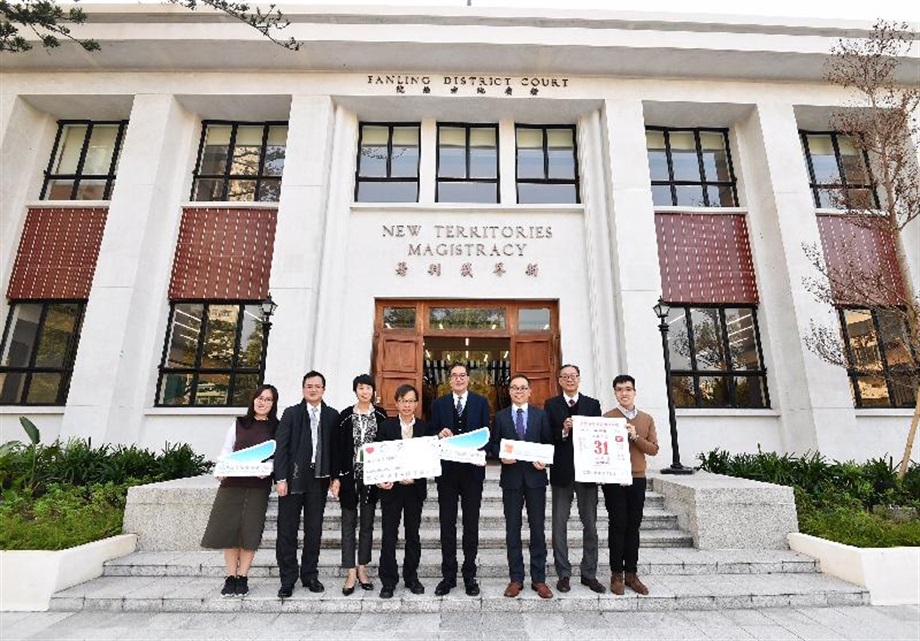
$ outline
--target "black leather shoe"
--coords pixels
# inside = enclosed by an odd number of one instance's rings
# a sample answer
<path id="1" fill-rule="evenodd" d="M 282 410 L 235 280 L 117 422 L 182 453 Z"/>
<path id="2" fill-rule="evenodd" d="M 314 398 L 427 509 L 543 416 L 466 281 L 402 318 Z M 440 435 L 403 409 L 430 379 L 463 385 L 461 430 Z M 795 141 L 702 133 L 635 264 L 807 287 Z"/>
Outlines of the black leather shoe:
<path id="1" fill-rule="evenodd" d="M 381 599 L 391 599 L 394 595 L 394 588 L 390 586 L 385 586 L 381 588 L 379 595 Z"/>
<path id="2" fill-rule="evenodd" d="M 293 595 L 293 586 L 282 586 L 278 591 L 277 596 L 282 599 L 289 598 Z"/>
<path id="3" fill-rule="evenodd" d="M 317 593 L 324 592 L 325 588 L 323 584 L 317 579 L 308 580 L 302 581 L 303 587 L 309 589 L 310 592 Z"/>
<path id="4" fill-rule="evenodd" d="M 374 585 L 373 584 L 373 583 L 369 581 L 365 583 L 359 580 L 358 579 L 358 584 L 360 585 L 362 589 L 368 591 L 373 590 Z"/>
<path id="5" fill-rule="evenodd" d="M 410 590 L 412 594 L 420 595 L 425 593 L 425 588 L 418 580 L 406 582 L 406 587 Z"/>
<path id="6" fill-rule="evenodd" d="M 456 586 L 456 582 L 444 579 L 440 581 L 436 587 L 435 592 L 435 596 L 446 596 Z"/>
<path id="7" fill-rule="evenodd" d="M 355 585 L 351 585 L 353 586 L 347 587 L 343 586 L 342 590 L 342 594 L 345 596 L 349 596 L 354 593 L 355 589 Z"/>
<path id="8" fill-rule="evenodd" d="M 596 593 L 602 594 L 606 592 L 606 588 L 595 578 L 591 579 L 582 576 L 580 580 L 581 584 L 587 587 Z"/>
<path id="9" fill-rule="evenodd" d="M 475 597 L 480 595 L 480 586 L 476 580 L 465 581 L 465 590 L 467 595 Z"/>
<path id="10" fill-rule="evenodd" d="M 562 593 L 570 592 L 570 577 L 561 577 L 557 582 L 557 590 Z"/>

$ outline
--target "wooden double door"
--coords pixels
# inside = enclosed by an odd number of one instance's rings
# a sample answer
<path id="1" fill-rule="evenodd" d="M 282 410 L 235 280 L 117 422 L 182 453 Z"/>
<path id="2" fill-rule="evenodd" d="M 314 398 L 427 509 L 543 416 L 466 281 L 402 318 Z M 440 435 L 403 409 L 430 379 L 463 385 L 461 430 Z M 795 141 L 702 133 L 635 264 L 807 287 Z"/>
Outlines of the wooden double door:
<path id="1" fill-rule="evenodd" d="M 421 393 L 418 415 L 426 417 L 435 398 L 449 392 L 449 369 L 452 362 L 465 362 L 470 372 L 470 389 L 488 398 L 492 413 L 510 404 L 507 387 L 512 374 L 523 373 L 530 379 L 532 388 L 531 403 L 541 408 L 546 399 L 558 393 L 555 374 L 559 366 L 558 305 L 556 301 L 512 300 L 499 301 L 378 299 L 376 303 L 373 366 L 380 404 L 392 415 L 396 410 L 394 394 L 399 386 L 406 383 L 414 385 Z"/>

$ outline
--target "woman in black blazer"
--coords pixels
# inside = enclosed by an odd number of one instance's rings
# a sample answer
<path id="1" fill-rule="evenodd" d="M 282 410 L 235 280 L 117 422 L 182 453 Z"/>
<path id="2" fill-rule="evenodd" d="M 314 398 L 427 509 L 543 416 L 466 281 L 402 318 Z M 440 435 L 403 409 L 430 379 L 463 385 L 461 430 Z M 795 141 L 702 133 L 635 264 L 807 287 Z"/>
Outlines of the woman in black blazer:
<path id="1" fill-rule="evenodd" d="M 376 487 L 366 487 L 363 482 L 362 446 L 377 440 L 380 428 L 387 419 L 386 411 L 381 407 L 373 405 L 375 386 L 374 379 L 365 373 L 356 377 L 353 382 L 353 388 L 358 402 L 340 413 L 339 429 L 341 458 L 340 469 L 341 486 L 339 496 L 342 513 L 342 565 L 348 572 L 342 591 L 346 597 L 354 592 L 356 580 L 364 590 L 374 589 L 367 572 L 367 565 L 371 560 L 373 528 L 376 505 Z M 359 531 L 356 547 L 356 526 Z"/>
<path id="2" fill-rule="evenodd" d="M 406 587 L 414 594 L 423 594 L 425 590 L 417 577 L 421 553 L 420 529 L 422 508 L 427 495 L 427 479 L 421 478 L 378 484 L 382 515 L 382 544 L 380 562 L 381 598 L 391 598 L 399 579 L 396 557 L 396 547 L 401 517 L 405 517 L 405 551 L 403 569 L 403 576 Z M 378 435 L 378 441 L 394 440 L 426 436 L 427 427 L 423 421 L 414 417 L 419 401 L 418 390 L 412 385 L 404 384 L 397 389 L 395 395 L 399 417 L 387 419 Z"/>

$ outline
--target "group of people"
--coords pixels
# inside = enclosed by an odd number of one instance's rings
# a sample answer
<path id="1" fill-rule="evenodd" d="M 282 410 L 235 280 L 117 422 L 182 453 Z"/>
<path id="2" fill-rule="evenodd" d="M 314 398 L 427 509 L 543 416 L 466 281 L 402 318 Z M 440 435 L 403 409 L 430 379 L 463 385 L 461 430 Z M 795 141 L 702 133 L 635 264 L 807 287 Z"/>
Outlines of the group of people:
<path id="1" fill-rule="evenodd" d="M 380 598 L 393 598 L 400 576 L 396 555 L 400 522 L 404 523 L 405 552 L 401 579 L 413 595 L 426 592 L 417 575 L 421 556 L 420 525 L 423 505 L 427 496 L 427 478 L 366 485 L 363 481 L 363 446 L 368 443 L 426 436 L 451 437 L 491 425 L 488 399 L 469 390 L 469 369 L 461 362 L 450 366 L 450 393 L 434 400 L 427 423 L 416 416 L 420 392 L 412 385 L 402 385 L 394 392 L 398 415 L 390 418 L 382 407 L 374 405 L 376 390 L 373 378 L 363 373 L 352 381 L 357 403 L 340 413 L 323 402 L 326 380 L 318 371 L 307 372 L 302 381 L 303 400 L 277 416 L 278 392 L 271 384 L 258 388 L 245 414 L 229 429 L 221 455 L 274 439 L 276 444 L 273 466 L 278 502 L 276 557 L 281 581 L 278 598 L 291 598 L 297 582 L 312 592 L 325 592 L 318 570 L 323 520 L 329 493 L 341 504 L 342 566 L 347 569 L 342 595 L 375 588 L 368 574 L 377 502 L 381 505 L 382 535 L 379 566 Z M 501 461 L 501 485 L 510 581 L 503 595 L 516 598 L 523 590 L 525 574 L 521 531 L 525 506 L 528 514 L 531 588 L 542 598 L 554 597 L 546 581 L 547 551 L 545 529 L 546 487 L 552 486 L 552 542 L 558 592 L 571 590 L 572 571 L 568 547 L 568 526 L 573 500 L 577 505 L 584 536 L 579 582 L 599 594 L 607 591 L 597 578 L 598 554 L 597 516 L 598 484 L 575 481 L 572 416 L 601 416 L 600 401 L 580 393 L 580 370 L 569 363 L 559 370 L 558 381 L 563 393 L 546 401 L 544 410 L 530 404 L 531 382 L 524 374 L 515 374 L 508 383 L 512 404 L 496 413 L 486 451 Z M 609 518 L 610 590 L 622 596 L 626 587 L 642 595 L 649 592 L 637 575 L 639 537 L 646 487 L 646 457 L 659 451 L 653 418 L 635 407 L 635 379 L 622 374 L 612 381 L 617 407 L 602 415 L 626 419 L 633 479 L 631 485 L 600 484 Z M 485 466 L 442 460 L 442 474 L 437 478 L 442 576 L 433 593 L 443 597 L 457 587 L 458 573 L 468 596 L 478 596 L 477 565 L 480 511 L 485 475 Z M 226 477 L 221 482 L 201 546 L 224 550 L 226 577 L 221 594 L 240 597 L 248 593 L 248 571 L 261 539 L 272 481 L 270 477 Z M 551 462 L 528 462 L 511 459 L 499 448 L 502 438 L 554 445 L 554 456 Z M 458 562 L 457 534 L 458 506 L 462 512 L 462 566 Z M 303 550 L 298 564 L 298 531 L 303 521 Z"/>

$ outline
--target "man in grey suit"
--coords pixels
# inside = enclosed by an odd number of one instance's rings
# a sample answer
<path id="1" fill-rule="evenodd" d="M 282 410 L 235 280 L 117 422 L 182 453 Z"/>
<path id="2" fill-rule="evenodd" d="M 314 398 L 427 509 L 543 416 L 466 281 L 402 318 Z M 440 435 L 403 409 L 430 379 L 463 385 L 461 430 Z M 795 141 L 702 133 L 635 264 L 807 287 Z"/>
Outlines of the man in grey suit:
<path id="1" fill-rule="evenodd" d="M 563 394 L 547 400 L 544 406 L 549 418 L 555 448 L 554 459 L 550 474 L 552 489 L 552 529 L 554 564 L 558 579 L 556 588 L 562 593 L 570 591 L 571 565 L 569 559 L 567 528 L 574 496 L 577 500 L 578 510 L 583 529 L 583 554 L 580 566 L 580 582 L 598 594 L 607 590 L 596 578 L 598 559 L 598 540 L 596 524 L 597 517 L 598 489 L 595 483 L 575 482 L 574 455 L 571 433 L 573 416 L 602 416 L 599 400 L 579 393 L 580 371 L 577 365 L 567 364 L 560 368 L 558 378 Z"/>

